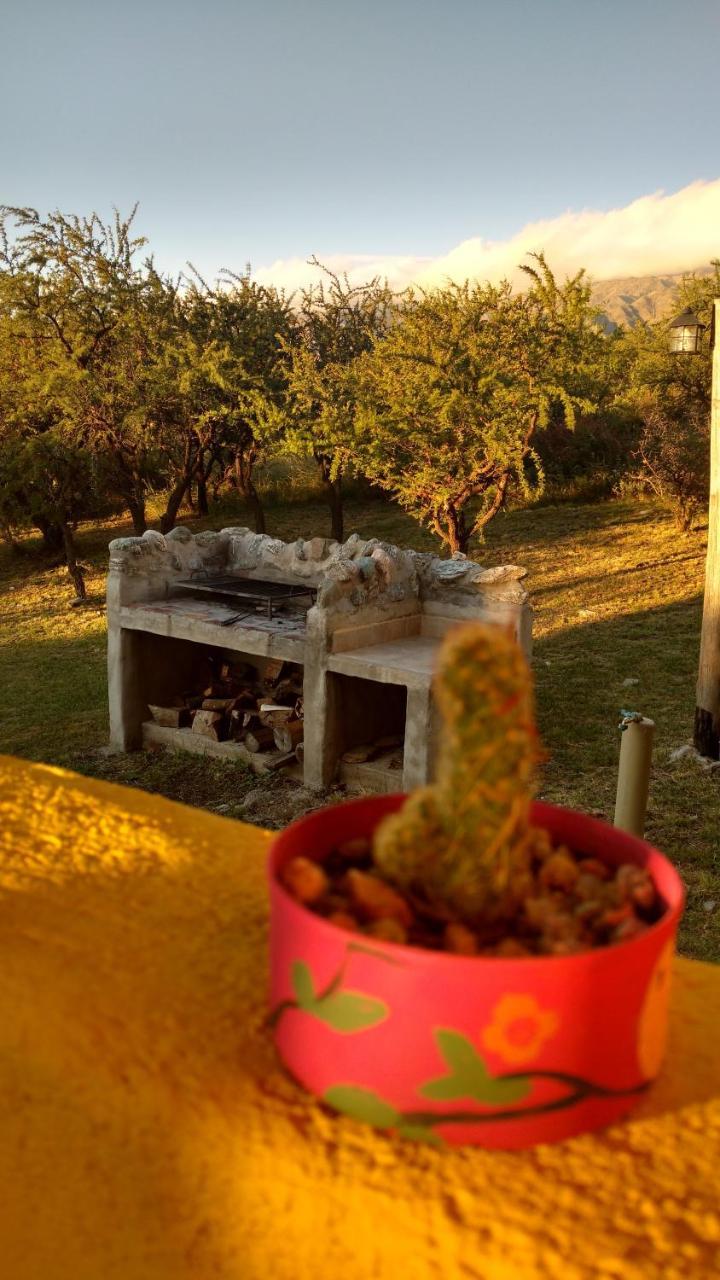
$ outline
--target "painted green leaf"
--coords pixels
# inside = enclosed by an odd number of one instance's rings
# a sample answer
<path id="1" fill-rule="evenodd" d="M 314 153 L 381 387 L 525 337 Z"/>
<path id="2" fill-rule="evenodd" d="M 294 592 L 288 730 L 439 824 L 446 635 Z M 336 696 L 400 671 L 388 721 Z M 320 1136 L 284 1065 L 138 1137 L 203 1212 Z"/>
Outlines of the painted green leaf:
<path id="1" fill-rule="evenodd" d="M 503 1080 L 492 1077 L 488 1071 L 484 1061 L 467 1037 L 454 1030 L 438 1028 L 434 1033 L 438 1047 L 450 1070 L 450 1074 L 427 1082 L 420 1087 L 419 1092 L 425 1097 L 438 1101 L 447 1101 L 467 1098 L 493 1105 L 503 1105 L 518 1101 L 527 1096 L 531 1086 L 530 1078 L 526 1076 Z"/>
<path id="2" fill-rule="evenodd" d="M 298 960 L 292 963 L 291 978 L 292 985 L 299 1007 L 306 1009 L 313 1005 L 315 1001 L 315 993 L 312 974 L 308 966 L 305 962 Z"/>
<path id="3" fill-rule="evenodd" d="M 436 1028 L 433 1033 L 439 1049 L 448 1066 L 457 1075 L 471 1074 L 479 1072 L 488 1075 L 483 1061 L 468 1038 L 459 1032 L 448 1029 Z"/>
<path id="4" fill-rule="evenodd" d="M 315 1000 L 311 1007 L 307 1007 L 307 1011 L 340 1033 L 351 1033 L 369 1028 L 384 1020 L 389 1014 L 388 1006 L 382 1000 L 345 989 Z"/>
<path id="5" fill-rule="evenodd" d="M 420 1086 L 419 1091 L 423 1096 L 436 1101 L 448 1101 L 475 1095 L 468 1093 L 466 1080 L 459 1076 L 448 1075 L 427 1082 Z"/>
<path id="6" fill-rule="evenodd" d="M 511 1080 L 496 1079 L 491 1077 L 487 1078 L 482 1096 L 478 1093 L 471 1095 L 478 1100 L 485 1101 L 499 1106 L 509 1104 L 521 1100 L 527 1096 L 531 1089 L 531 1081 L 529 1076 L 521 1076 Z"/>
<path id="7" fill-rule="evenodd" d="M 389 1104 L 373 1091 L 352 1085 L 334 1085 L 325 1091 L 324 1100 L 335 1109 L 353 1118 L 380 1128 L 388 1128 L 397 1125 L 400 1119 L 399 1113 Z"/>
<path id="8" fill-rule="evenodd" d="M 398 1135 L 404 1138 L 428 1144 L 437 1147 L 445 1145 L 443 1139 L 428 1126 L 420 1124 L 409 1124 L 398 1126 Z"/>

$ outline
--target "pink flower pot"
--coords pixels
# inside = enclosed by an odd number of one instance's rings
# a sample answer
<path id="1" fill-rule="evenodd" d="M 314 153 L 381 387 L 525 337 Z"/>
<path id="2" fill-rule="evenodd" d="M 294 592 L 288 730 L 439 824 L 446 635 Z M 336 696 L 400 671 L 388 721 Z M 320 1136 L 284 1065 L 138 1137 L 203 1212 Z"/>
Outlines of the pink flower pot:
<path id="1" fill-rule="evenodd" d="M 609 1124 L 631 1110 L 660 1070 L 665 1043 L 671 965 L 684 894 L 680 879 L 668 860 L 648 844 L 579 813 L 538 802 L 532 820 L 549 831 L 555 841 L 612 865 L 631 862 L 648 868 L 666 909 L 658 921 L 633 940 L 569 956 L 520 958 L 466 957 L 378 941 L 335 926 L 293 900 L 277 878 L 284 864 L 297 854 L 322 861 L 335 846 L 354 837 L 370 835 L 381 819 L 404 804 L 404 795 L 364 798 L 318 811 L 288 826 L 273 842 L 269 860 L 271 915 L 271 1023 L 280 1057 L 296 1080 L 335 1109 L 413 1139 L 511 1149 L 562 1139 Z"/>

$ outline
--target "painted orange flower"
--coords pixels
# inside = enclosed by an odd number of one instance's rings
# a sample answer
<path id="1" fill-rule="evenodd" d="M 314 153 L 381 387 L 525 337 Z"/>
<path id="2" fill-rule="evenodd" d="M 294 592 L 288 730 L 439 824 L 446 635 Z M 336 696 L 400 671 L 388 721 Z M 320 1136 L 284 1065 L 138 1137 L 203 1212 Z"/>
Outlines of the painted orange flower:
<path id="1" fill-rule="evenodd" d="M 658 1074 L 663 1060 L 667 1036 L 670 988 L 674 953 L 674 941 L 672 938 L 665 946 L 659 956 L 650 978 L 644 1000 L 638 1026 L 638 1038 L 637 1049 L 639 1066 L 645 1078 L 652 1079 Z"/>
<path id="2" fill-rule="evenodd" d="M 554 1011 L 542 1009 L 533 996 L 525 994 L 505 994 L 493 1008 L 491 1023 L 482 1032 L 482 1043 L 486 1049 L 496 1054 L 510 1065 L 519 1066 L 529 1063 L 536 1057 L 545 1041 L 556 1033 L 559 1023 L 558 1015 Z"/>

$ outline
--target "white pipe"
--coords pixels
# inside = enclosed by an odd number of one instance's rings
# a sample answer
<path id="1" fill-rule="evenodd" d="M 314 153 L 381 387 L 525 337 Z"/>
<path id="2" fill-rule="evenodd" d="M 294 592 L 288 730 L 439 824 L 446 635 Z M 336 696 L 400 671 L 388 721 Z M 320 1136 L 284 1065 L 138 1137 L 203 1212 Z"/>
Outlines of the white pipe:
<path id="1" fill-rule="evenodd" d="M 652 720 L 635 713 L 624 713 L 621 740 L 614 826 L 636 836 L 643 837 L 647 805 L 655 724 Z"/>

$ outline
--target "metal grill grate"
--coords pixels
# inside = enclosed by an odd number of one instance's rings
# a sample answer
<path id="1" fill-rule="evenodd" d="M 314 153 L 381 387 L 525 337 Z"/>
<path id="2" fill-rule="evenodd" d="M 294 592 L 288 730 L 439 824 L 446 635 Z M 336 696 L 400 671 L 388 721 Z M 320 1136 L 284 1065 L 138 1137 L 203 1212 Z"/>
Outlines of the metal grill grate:
<path id="1" fill-rule="evenodd" d="M 315 587 L 244 578 L 237 576 L 217 576 L 207 575 L 180 581 L 177 585 L 188 591 L 233 599 L 255 605 L 265 605 L 268 620 L 272 620 L 274 607 L 282 606 L 291 600 L 303 597 L 310 597 L 314 602 L 316 595 Z"/>

